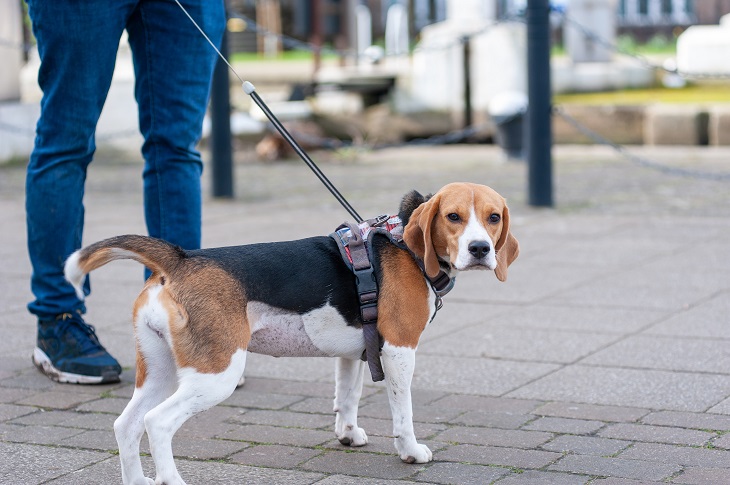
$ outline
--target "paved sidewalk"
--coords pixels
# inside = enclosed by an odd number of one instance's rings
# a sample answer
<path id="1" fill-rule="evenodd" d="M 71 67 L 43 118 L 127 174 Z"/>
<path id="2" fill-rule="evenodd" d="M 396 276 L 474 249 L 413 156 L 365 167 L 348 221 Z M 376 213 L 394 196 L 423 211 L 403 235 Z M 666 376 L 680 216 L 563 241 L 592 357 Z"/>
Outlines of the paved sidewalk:
<path id="1" fill-rule="evenodd" d="M 186 423 L 173 441 L 178 466 L 188 483 L 376 484 L 417 483 L 580 484 L 624 485 L 645 483 L 730 484 L 730 187 L 728 183 L 673 177 L 635 166 L 598 147 L 556 147 L 556 209 L 532 209 L 525 204 L 525 164 L 502 162 L 500 151 L 488 145 L 392 149 L 375 153 L 313 154 L 328 175 L 364 217 L 395 210 L 402 195 L 413 187 L 427 193 L 452 180 L 488 183 L 508 198 L 521 253 L 504 284 L 489 273 L 464 273 L 420 343 L 413 383 L 417 437 L 434 451 L 434 462 L 426 465 L 403 465 L 394 452 L 384 387 L 367 382 L 359 419 L 371 439 L 366 447 L 354 450 L 339 445 L 333 434 L 333 363 L 323 359 L 280 359 L 250 355 L 245 386 L 220 405 Z M 0 484 L 109 484 L 122 482 L 112 424 L 133 393 L 134 351 L 130 322 L 131 304 L 142 283 L 142 268 L 134 262 L 114 262 L 95 273 L 87 318 L 125 369 L 122 384 L 93 387 L 54 384 L 31 367 L 36 325 L 24 306 L 30 300 L 23 203 L 23 167 L 0 167 L 0 275 Z M 207 247 L 327 234 L 348 216 L 300 162 L 250 164 L 243 152 L 236 167 L 237 199 L 205 201 L 204 243 Z M 139 165 L 129 153 L 100 152 L 88 175 L 86 243 L 121 233 L 144 233 Z M 702 148 L 637 149 L 642 153 L 677 167 L 730 171 L 730 150 Z M 148 474 L 154 476 L 150 457 L 142 458 Z"/>

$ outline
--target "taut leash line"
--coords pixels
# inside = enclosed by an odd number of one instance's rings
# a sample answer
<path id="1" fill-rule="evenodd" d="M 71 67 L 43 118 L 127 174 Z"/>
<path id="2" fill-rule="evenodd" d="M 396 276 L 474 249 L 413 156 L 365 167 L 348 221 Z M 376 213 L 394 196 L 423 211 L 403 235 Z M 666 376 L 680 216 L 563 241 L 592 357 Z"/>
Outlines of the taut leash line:
<path id="1" fill-rule="evenodd" d="M 306 164 L 338 201 L 358 223 L 364 222 L 362 218 L 301 147 L 269 108 L 258 94 L 255 87 L 252 83 L 243 80 L 225 57 L 182 5 L 179 0 L 174 0 L 189 19 L 238 79 L 241 83 L 242 88 L 245 93 L 250 96 L 255 103 L 263 112 L 275 128 Z"/>

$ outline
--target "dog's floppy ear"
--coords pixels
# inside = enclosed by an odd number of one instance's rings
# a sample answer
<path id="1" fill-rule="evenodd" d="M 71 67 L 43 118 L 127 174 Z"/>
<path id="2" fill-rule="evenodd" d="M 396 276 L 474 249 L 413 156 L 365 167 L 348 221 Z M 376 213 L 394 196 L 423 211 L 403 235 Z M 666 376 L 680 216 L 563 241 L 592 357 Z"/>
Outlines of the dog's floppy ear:
<path id="1" fill-rule="evenodd" d="M 509 211 L 506 205 L 502 214 L 502 221 L 503 223 L 502 232 L 495 248 L 496 252 L 497 266 L 494 273 L 499 280 L 503 282 L 507 279 L 507 270 L 509 266 L 516 259 L 519 254 L 519 244 L 517 240 L 512 234 L 510 230 L 510 222 Z"/>
<path id="2" fill-rule="evenodd" d="M 410 250 L 423 261 L 427 276 L 433 278 L 437 276 L 440 269 L 437 255 L 433 243 L 431 233 L 433 222 L 439 210 L 440 197 L 438 194 L 427 201 L 422 203 L 412 212 L 404 229 L 404 241 Z"/>

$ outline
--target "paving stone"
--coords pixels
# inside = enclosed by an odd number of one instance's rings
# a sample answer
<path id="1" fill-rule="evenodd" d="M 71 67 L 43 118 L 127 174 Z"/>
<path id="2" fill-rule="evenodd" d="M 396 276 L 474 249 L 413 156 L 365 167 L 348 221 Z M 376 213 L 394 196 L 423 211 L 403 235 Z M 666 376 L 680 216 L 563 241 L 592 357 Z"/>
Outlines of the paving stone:
<path id="1" fill-rule="evenodd" d="M 728 415 L 730 414 L 730 398 L 726 398 L 710 408 L 706 412 Z"/>
<path id="2" fill-rule="evenodd" d="M 553 402 L 544 404 L 532 413 L 543 416 L 549 416 L 615 422 L 629 422 L 636 421 L 650 412 L 649 410 L 640 408 L 635 408 L 624 406 L 611 406 L 563 402 Z"/>
<path id="3" fill-rule="evenodd" d="M 35 406 L 54 409 L 68 409 L 73 408 L 85 402 L 95 400 L 96 396 L 72 392 L 48 391 L 32 395 L 19 401 L 18 404 L 24 405 Z"/>
<path id="4" fill-rule="evenodd" d="M 19 417 L 37 412 L 38 410 L 37 408 L 30 406 L 22 406 L 10 404 L 0 404 L 0 422 L 11 420 Z"/>
<path id="5" fill-rule="evenodd" d="M 469 426 L 477 426 L 508 429 L 515 429 L 519 428 L 526 423 L 534 419 L 534 415 L 516 414 L 502 412 L 502 413 L 478 411 L 469 411 L 449 421 L 454 424 L 461 424 Z"/>
<path id="6" fill-rule="evenodd" d="M 391 480 L 379 478 L 377 479 L 362 477 L 354 477 L 336 474 L 338 475 L 332 475 L 320 481 L 316 482 L 317 485 L 387 485 L 410 484 L 414 483 L 410 480 Z"/>
<path id="7" fill-rule="evenodd" d="M 409 477 L 423 470 L 426 466 L 417 464 L 404 464 L 395 454 L 390 456 L 366 453 L 352 453 L 333 451 L 328 451 L 302 464 L 301 469 L 325 473 L 334 473 L 388 479 L 401 479 Z"/>
<path id="8" fill-rule="evenodd" d="M 413 421 L 436 423 L 448 422 L 462 413 L 462 411 L 437 404 L 422 404 L 414 399 L 412 407 L 413 409 Z M 376 402 L 370 402 L 364 404 L 359 408 L 358 416 L 378 418 L 390 418 L 391 415 L 389 403 L 385 399 L 381 399 Z"/>
<path id="9" fill-rule="evenodd" d="M 334 425 L 334 420 L 332 416 L 328 416 L 317 414 L 300 413 L 285 411 L 252 410 L 232 418 L 236 423 L 247 424 L 251 424 L 268 425 L 286 427 L 316 429 Z"/>
<path id="10" fill-rule="evenodd" d="M 333 407 L 334 407 L 332 398 L 328 398 L 310 397 L 294 404 L 287 408 L 295 412 L 316 413 L 321 414 L 334 415 Z"/>
<path id="11" fill-rule="evenodd" d="M 256 445 L 248 448 L 229 457 L 230 461 L 246 465 L 270 467 L 273 468 L 295 468 L 300 464 L 322 453 L 322 451 L 310 449 L 276 445 Z"/>
<path id="12" fill-rule="evenodd" d="M 313 447 L 322 444 L 332 439 L 333 432 L 329 432 L 304 429 L 291 429 L 272 426 L 252 425 L 244 425 L 218 436 L 223 439 L 244 441 L 253 443 L 304 446 Z"/>
<path id="13" fill-rule="evenodd" d="M 302 396 L 292 395 L 266 393 L 248 392 L 245 389 L 236 391 L 220 405 L 225 406 L 229 406 L 264 409 L 281 409 L 291 405 L 304 399 Z"/>
<path id="14" fill-rule="evenodd" d="M 687 310 L 676 314 L 666 320 L 652 326 L 644 331 L 645 334 L 658 335 L 668 335 L 695 338 L 730 339 L 730 331 L 725 319 L 726 315 L 730 314 L 730 299 L 727 293 L 721 293 L 709 300 Z"/>
<path id="15" fill-rule="evenodd" d="M 369 436 L 378 436 L 393 437 L 393 423 L 391 419 L 379 419 L 363 417 L 358 419 L 358 426 L 362 427 Z M 417 438 L 424 438 L 433 436 L 442 431 L 448 428 L 446 425 L 435 423 L 425 423 L 416 421 L 414 424 L 414 430 Z M 334 430 L 334 419 L 332 419 L 330 425 Z"/>
<path id="16" fill-rule="evenodd" d="M 712 414 L 690 413 L 671 411 L 660 411 L 651 413 L 644 417 L 641 421 L 647 424 L 656 425 L 711 430 L 726 431 L 730 431 L 730 416 Z"/>
<path id="17" fill-rule="evenodd" d="M 574 365 L 548 375 L 509 393 L 507 397 L 540 399 L 575 402 L 580 401 L 592 404 L 596 404 L 682 411 L 703 411 L 723 398 L 730 394 L 730 376 L 710 374 L 688 373 L 678 373 L 667 371 L 629 369 L 609 367 L 593 367 Z"/>
<path id="18" fill-rule="evenodd" d="M 129 402 L 129 399 L 123 398 L 116 398 L 110 397 L 89 402 L 79 405 L 77 409 L 84 412 L 98 412 L 109 413 L 117 415 L 120 415 Z"/>
<path id="19" fill-rule="evenodd" d="M 557 437 L 551 441 L 542 445 L 541 448 L 549 451 L 562 452 L 567 452 L 585 455 L 610 456 L 615 454 L 629 446 L 631 442 L 627 441 L 595 437 L 562 435 Z"/>
<path id="20" fill-rule="evenodd" d="M 390 454 L 394 455 L 397 453 L 394 444 L 394 438 L 390 437 L 372 435 L 368 434 L 368 441 L 367 445 L 360 447 L 351 447 L 343 445 L 335 438 L 333 433 L 333 439 L 322 445 L 324 448 L 339 451 L 344 451 L 352 453 L 361 452 L 373 453 Z M 428 441 L 420 440 L 419 438 L 419 443 L 426 444 L 433 451 Z M 445 445 L 441 444 L 439 445 L 442 447 Z"/>
<path id="21" fill-rule="evenodd" d="M 567 363 L 574 362 L 621 338 L 614 333 L 580 332 L 552 329 L 519 328 L 496 325 L 492 321 L 455 332 L 419 345 L 419 355 L 435 355 L 466 356 L 543 362 L 548 363 Z"/>
<path id="22" fill-rule="evenodd" d="M 659 443 L 678 444 L 701 446 L 717 435 L 708 432 L 674 427 L 645 425 L 641 424 L 625 423 L 617 423 L 609 426 L 597 433 L 602 437 Z"/>
<path id="23" fill-rule="evenodd" d="M 175 436 L 180 437 L 188 436 L 198 438 L 214 438 L 222 435 L 232 430 L 239 428 L 241 424 L 236 422 L 236 418 L 246 412 L 244 409 L 232 407 L 220 406 L 216 406 L 194 416 L 184 423 Z"/>
<path id="24" fill-rule="evenodd" d="M 451 446 L 441 451 L 435 453 L 435 459 L 439 461 L 449 461 L 523 468 L 532 468 L 537 469 L 542 468 L 561 457 L 561 454 L 551 452 L 498 447 L 480 446 L 466 444 Z"/>
<path id="25" fill-rule="evenodd" d="M 585 455 L 567 455 L 549 467 L 550 470 L 595 475 L 659 481 L 671 476 L 682 469 L 678 464 L 653 463 L 646 461 L 632 460 L 620 458 L 608 458 Z"/>
<path id="26" fill-rule="evenodd" d="M 543 403 L 537 400 L 530 400 L 464 395 L 449 395 L 433 403 L 445 408 L 460 412 L 475 411 L 502 413 L 529 414 Z"/>
<path id="27" fill-rule="evenodd" d="M 501 480 L 495 482 L 495 485 L 580 485 L 588 483 L 590 478 L 585 476 L 554 472 L 548 472 L 528 470 L 521 473 L 514 473 Z"/>
<path id="28" fill-rule="evenodd" d="M 173 452 L 176 457 L 184 457 L 197 460 L 219 460 L 227 457 L 248 447 L 248 444 L 237 441 L 222 440 L 218 439 L 198 438 L 192 439 L 188 437 L 181 437 L 175 436 L 173 439 Z"/>
<path id="29" fill-rule="evenodd" d="M 581 434 L 590 434 L 595 432 L 605 426 L 605 423 L 598 421 L 583 420 L 553 417 L 545 417 L 534 420 L 522 429 L 529 430 L 542 431 L 558 433 Z"/>
<path id="30" fill-rule="evenodd" d="M 91 451 L 79 450 L 70 450 L 54 447 L 41 446 L 24 444 L 9 444 L 0 442 L 0 454 L 3 458 L 0 462 L 0 483 L 7 484 L 32 484 L 41 483 L 66 474 L 80 468 L 88 466 L 108 458 L 108 454 Z"/>
<path id="31" fill-rule="evenodd" d="M 598 479 L 589 483 L 592 485 L 655 485 L 667 482 L 650 481 L 644 480 L 636 480 L 620 478 L 606 478 L 604 479 Z"/>
<path id="32" fill-rule="evenodd" d="M 711 443 L 713 447 L 723 449 L 730 450 L 730 434 L 723 434 L 712 441 Z"/>
<path id="33" fill-rule="evenodd" d="M 276 485 L 306 485 L 318 482 L 323 478 L 322 474 L 303 471 L 283 470 L 213 462 L 203 462 L 180 459 L 176 459 L 176 464 L 181 475 L 187 482 L 192 484 L 196 483 L 218 485 L 227 485 L 235 483 L 256 483 Z"/>
<path id="34" fill-rule="evenodd" d="M 435 463 L 414 477 L 418 481 L 450 485 L 461 485 L 467 483 L 489 483 L 510 473 L 510 469 L 506 468 L 464 464 L 458 463 Z"/>
<path id="35" fill-rule="evenodd" d="M 691 485 L 714 485 L 730 483 L 730 469 L 698 468 L 690 468 L 685 469 L 682 474 L 673 479 L 672 483 Z"/>
<path id="36" fill-rule="evenodd" d="M 50 426 L 25 426 L 9 424 L 0 424 L 0 439 L 4 441 L 12 442 L 36 444 L 54 444 L 66 438 L 80 434 L 83 431 L 78 429 Z"/>
<path id="37" fill-rule="evenodd" d="M 82 449 L 88 449 L 114 452 L 118 450 L 118 445 L 113 430 L 104 431 L 100 430 L 92 430 L 79 432 L 77 428 L 75 433 L 69 437 L 58 440 L 61 445 L 69 447 L 74 447 Z M 65 428 L 54 428 L 57 429 L 67 429 Z M 143 438 L 143 442 L 147 440 Z"/>
<path id="38" fill-rule="evenodd" d="M 29 390 L 1 387 L 0 385 L 0 403 L 5 403 L 9 404 L 26 398 L 34 393 L 33 391 Z"/>
<path id="39" fill-rule="evenodd" d="M 621 458 L 636 460 L 644 460 L 662 463 L 677 464 L 684 466 L 719 468 L 730 468 L 730 451 L 668 445 L 664 444 L 642 443 L 637 443 L 620 454 Z"/>
<path id="40" fill-rule="evenodd" d="M 540 377 L 559 369 L 556 364 L 533 363 L 483 358 L 451 357 L 419 354 L 417 358 L 417 364 L 412 386 L 438 391 L 491 396 L 500 396 Z"/>
<path id="41" fill-rule="evenodd" d="M 552 439 L 553 434 L 544 432 L 468 427 L 453 427 L 439 434 L 435 438 L 441 441 L 449 442 L 511 447 L 516 448 L 534 448 Z"/>
<path id="42" fill-rule="evenodd" d="M 687 336 L 675 337 L 669 336 L 635 335 L 629 337 L 583 359 L 582 364 L 682 371 L 693 372 L 704 372 L 725 373 L 730 367 L 730 356 L 725 352 L 727 345 L 726 341 L 692 338 Z"/>

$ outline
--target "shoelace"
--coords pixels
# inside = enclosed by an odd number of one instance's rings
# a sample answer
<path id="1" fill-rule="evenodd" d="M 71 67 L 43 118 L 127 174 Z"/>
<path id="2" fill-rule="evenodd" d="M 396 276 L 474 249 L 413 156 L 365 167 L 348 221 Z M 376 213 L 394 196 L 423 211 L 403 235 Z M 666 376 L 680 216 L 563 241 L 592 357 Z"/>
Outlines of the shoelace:
<path id="1" fill-rule="evenodd" d="M 95 332 L 95 328 L 83 320 L 79 314 L 65 313 L 56 317 L 57 322 L 57 333 L 61 334 L 69 332 L 73 335 L 79 346 L 80 354 L 86 354 L 93 353 L 104 349 L 101 345 Z"/>

